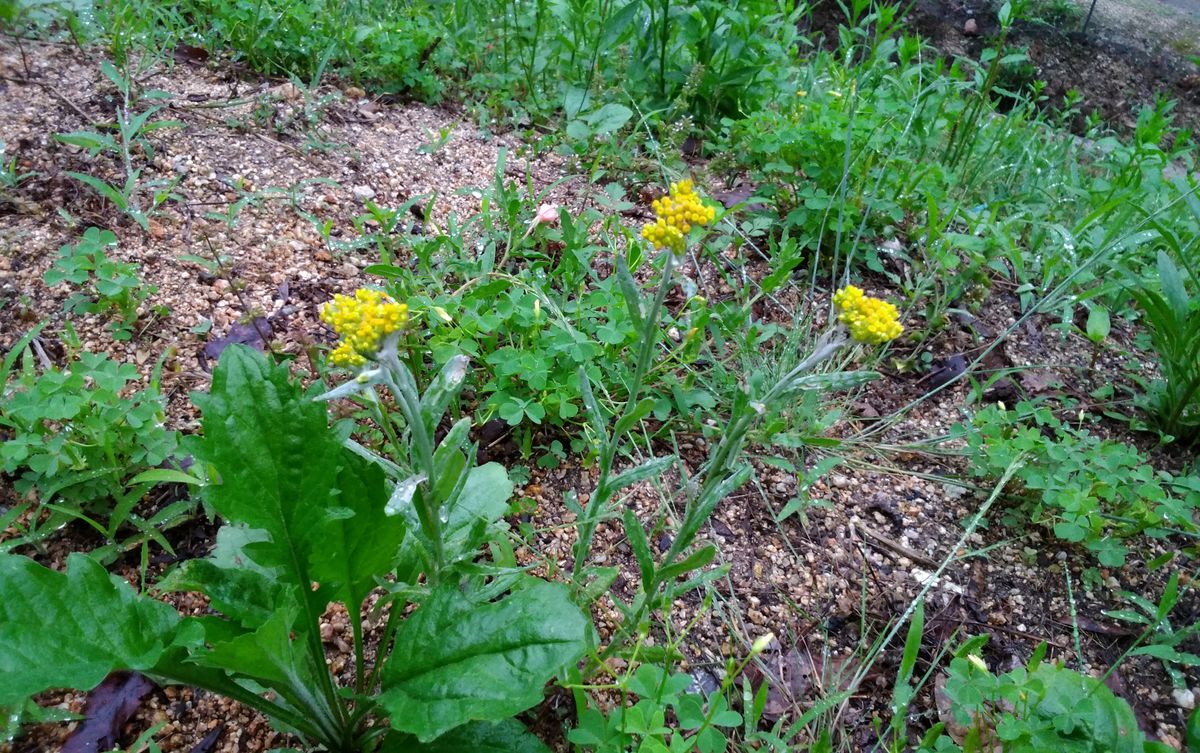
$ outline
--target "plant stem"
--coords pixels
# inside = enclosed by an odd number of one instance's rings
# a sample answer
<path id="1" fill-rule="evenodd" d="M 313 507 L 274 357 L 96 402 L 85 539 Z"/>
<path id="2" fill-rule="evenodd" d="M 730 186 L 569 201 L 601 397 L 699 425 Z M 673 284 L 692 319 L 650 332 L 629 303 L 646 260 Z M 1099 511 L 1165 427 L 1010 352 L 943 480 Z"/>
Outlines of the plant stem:
<path id="1" fill-rule="evenodd" d="M 355 658 L 355 684 L 356 692 L 360 694 L 365 693 L 365 664 L 361 604 L 357 607 L 347 603 L 350 618 Z"/>
<path id="2" fill-rule="evenodd" d="M 669 42 L 669 20 L 670 0 L 663 0 L 660 37 L 659 79 L 661 96 L 665 99 L 667 93 L 665 77 L 665 70 L 667 54 L 667 50 Z"/>
<path id="3" fill-rule="evenodd" d="M 408 423 L 412 446 L 418 457 L 419 465 L 426 478 L 419 486 L 420 504 L 415 505 L 422 528 L 433 547 L 434 564 L 429 576 L 431 583 L 437 583 L 445 563 L 444 543 L 442 539 L 442 525 L 435 495 L 438 484 L 438 476 L 433 454 L 432 440 L 423 417 L 415 378 L 394 351 L 382 354 L 381 359 L 387 382 L 397 400 Z"/>
<path id="4" fill-rule="evenodd" d="M 578 584 L 592 542 L 600 511 L 607 502 L 612 493 L 608 486 L 616 453 L 620 445 L 620 437 L 601 437 L 602 446 L 599 461 L 599 479 L 586 508 L 579 526 L 579 534 L 572 571 L 572 580 Z M 668 250 L 665 255 L 662 279 L 650 309 L 644 313 L 641 342 L 627 399 L 621 414 L 615 423 L 619 423 L 636 408 L 637 399 L 658 339 L 658 325 L 667 290 L 670 286 L 675 259 L 674 253 Z"/>
<path id="5" fill-rule="evenodd" d="M 653 608 L 655 597 L 666 582 L 661 576 L 662 571 L 674 564 L 691 545 L 703 522 L 719 499 L 712 499 L 721 484 L 725 482 L 748 433 L 760 416 L 759 411 L 746 401 L 739 410 L 736 402 L 734 412 L 707 466 L 704 481 L 699 491 L 689 497 L 682 521 L 671 545 L 635 603 L 632 618 L 626 619 L 598 658 L 601 664 L 618 651 L 645 614 Z M 839 327 L 823 336 L 818 342 L 814 352 L 776 381 L 761 403 L 769 406 L 781 400 L 791 388 L 795 379 L 829 358 L 847 343 L 843 330 Z M 598 665 L 589 668 L 589 673 Z"/>

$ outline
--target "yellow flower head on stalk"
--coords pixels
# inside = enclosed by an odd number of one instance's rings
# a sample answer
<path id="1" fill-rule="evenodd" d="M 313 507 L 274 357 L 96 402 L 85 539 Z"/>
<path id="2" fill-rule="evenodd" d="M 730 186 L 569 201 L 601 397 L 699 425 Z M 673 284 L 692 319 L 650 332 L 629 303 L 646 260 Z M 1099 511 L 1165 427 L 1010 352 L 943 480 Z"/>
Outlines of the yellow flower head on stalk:
<path id="1" fill-rule="evenodd" d="M 330 361 L 336 365 L 351 367 L 361 366 L 378 351 L 384 338 L 404 327 L 409 317 L 407 304 L 398 303 L 382 292 L 368 289 L 358 289 L 353 296 L 336 294 L 333 300 L 323 305 L 320 311 L 321 320 L 332 327 L 343 340 L 330 355 Z"/>
<path id="2" fill-rule="evenodd" d="M 854 339 L 864 343 L 879 344 L 893 340 L 902 333 L 903 328 L 898 321 L 899 315 L 895 306 L 887 301 L 865 295 L 862 290 L 854 286 L 848 286 L 834 293 L 833 301 L 838 311 L 838 320 L 847 325 L 851 335 Z"/>
<path id="3" fill-rule="evenodd" d="M 655 200 L 652 204 L 656 214 L 656 221 L 645 225 L 642 230 L 642 236 L 659 249 L 669 248 L 680 254 L 685 248 L 685 237 L 694 225 L 701 226 L 706 225 L 715 219 L 715 208 L 705 205 L 694 191 L 692 181 L 688 179 L 671 184 L 668 196 Z"/>

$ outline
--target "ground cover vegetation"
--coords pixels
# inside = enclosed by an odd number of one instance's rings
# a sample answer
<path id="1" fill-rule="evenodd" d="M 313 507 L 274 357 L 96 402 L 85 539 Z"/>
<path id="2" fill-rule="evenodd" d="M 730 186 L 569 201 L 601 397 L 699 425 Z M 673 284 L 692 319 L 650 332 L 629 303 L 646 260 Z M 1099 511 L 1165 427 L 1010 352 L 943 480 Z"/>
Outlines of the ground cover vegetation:
<path id="1" fill-rule="evenodd" d="M 1195 562 L 1200 524 L 1200 208 L 1192 137 L 1162 100 L 1119 136 L 1074 97 L 1050 102 L 1006 40 L 1014 22 L 1078 17 L 1067 3 L 1002 4 L 998 30 L 980 60 L 944 59 L 907 29 L 899 5 L 853 0 L 832 11 L 784 0 L 465 0 L 456 3 L 210 0 L 57 3 L 0 0 L 10 79 L 34 81 L 28 60 L 44 45 L 69 45 L 95 59 L 106 119 L 45 136 L 67 151 L 77 205 L 57 205 L 50 220 L 70 233 L 40 277 L 59 305 L 40 318 L 19 294 L 0 299 L 17 332 L 0 365 L 0 474 L 13 493 L 0 498 L 0 738 L 18 747 L 69 715 L 45 701 L 54 689 L 89 691 L 122 670 L 219 694 L 267 716 L 287 750 L 363 751 L 1137 751 L 1200 750 Z M 151 332 L 172 315 L 170 302 L 121 251 L 127 239 L 153 238 L 170 216 L 196 217 L 178 174 L 154 178 L 162 138 L 187 130 L 179 95 L 148 83 L 185 59 L 281 85 L 237 100 L 249 114 L 215 121 L 299 152 L 355 159 L 327 126 L 338 99 L 435 103 L 478 132 L 516 135 L 466 209 L 435 214 L 442 196 L 416 195 L 394 203 L 355 188 L 356 210 L 345 223 L 305 208 L 304 191 L 333 179 L 273 188 L 229 177 L 228 202 L 203 216 L 230 229 L 267 207 L 312 226 L 328 259 L 368 258 L 355 286 L 308 303 L 324 335 L 288 352 L 272 339 L 268 313 L 247 307 L 237 333 L 207 342 L 212 378 L 185 401 L 199 420 L 173 418 L 161 380 L 177 353 Z M 924 554 L 892 541 L 916 585 L 880 618 L 867 607 L 875 576 L 863 569 L 856 639 L 837 657 L 826 648 L 797 692 L 796 637 L 758 621 L 724 625 L 733 641 L 701 682 L 692 634 L 702 617 L 723 614 L 732 568 L 714 526 L 719 509 L 786 474 L 792 486 L 767 518 L 782 531 L 803 530 L 832 503 L 813 492 L 839 468 L 884 470 L 947 484 L 974 501 Z M 946 630 L 947 582 L 1013 544 L 1031 562 L 1062 562 L 1072 646 L 975 617 Z M 40 175 L 20 144 L 0 141 L 0 217 L 28 212 Z M 1137 660 L 1172 710 L 1170 740 L 1110 678 Z M 555 525 L 532 525 L 534 480 L 566 467 L 582 470 Z M 188 260 L 237 295 L 243 287 L 219 249 L 198 241 Z M 1007 348 L 1033 333 L 1064 348 L 1055 365 L 1012 358 Z M 913 417 L 953 392 L 963 397 L 943 431 L 914 431 Z M 157 726 L 122 736 L 120 721 L 106 745 L 158 751 Z M 1117 636 L 1103 665 L 1084 657 L 1081 632 Z M 345 616 L 344 666 L 330 659 L 329 615 Z M 560 179 L 536 182 L 527 165 L 541 155 L 558 160 Z M 836 36 L 822 39 L 804 31 L 813 13 L 834 13 Z M 188 555 L 176 531 L 206 525 L 212 541 Z M 87 349 L 76 328 L 97 321 L 112 347 Z M 421 153 L 436 157 L 453 133 L 429 132 Z M 991 647 L 1006 634 L 1037 638 L 1017 651 Z M 548 532 L 569 538 L 562 558 L 543 549 Z M 810 623 L 832 644 L 832 617 Z M 202 599 L 195 610 L 176 608 L 182 593 Z M 208 339 L 209 319 L 189 331 Z"/>

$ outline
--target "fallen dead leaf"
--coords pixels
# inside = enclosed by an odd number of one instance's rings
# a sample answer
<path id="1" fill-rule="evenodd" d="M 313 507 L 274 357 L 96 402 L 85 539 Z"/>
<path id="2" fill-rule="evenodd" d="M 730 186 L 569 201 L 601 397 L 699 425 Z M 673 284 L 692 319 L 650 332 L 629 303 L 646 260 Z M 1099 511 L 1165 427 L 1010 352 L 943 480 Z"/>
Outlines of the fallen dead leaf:
<path id="1" fill-rule="evenodd" d="M 116 672 L 111 674 L 98 686 L 88 694 L 85 709 L 85 719 L 72 733 L 63 746 L 61 753 L 94 753 L 111 750 L 117 746 L 123 726 L 137 709 L 142 699 L 156 688 L 156 684 L 138 672 Z"/>

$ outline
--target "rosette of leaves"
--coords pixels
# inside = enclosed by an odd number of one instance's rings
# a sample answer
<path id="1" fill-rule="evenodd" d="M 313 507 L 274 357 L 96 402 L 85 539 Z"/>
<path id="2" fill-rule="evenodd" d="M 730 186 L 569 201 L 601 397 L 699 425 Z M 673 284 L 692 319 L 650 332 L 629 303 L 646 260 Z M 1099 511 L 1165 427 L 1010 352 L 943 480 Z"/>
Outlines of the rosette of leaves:
<path id="1" fill-rule="evenodd" d="M 90 689 L 117 668 L 141 671 L 166 681 L 200 686 L 265 712 L 309 744 L 331 751 L 467 750 L 544 751 L 546 747 L 510 717 L 542 700 L 544 683 L 582 656 L 589 627 L 563 586 L 473 561 L 512 492 L 501 466 L 466 467 L 465 436 L 452 431 L 437 449 L 439 461 L 460 469 L 465 480 L 440 526 L 446 570 L 431 571 L 405 515 L 388 515 L 395 488 L 385 468 L 329 427 L 325 406 L 288 377 L 288 369 L 245 347 L 226 349 L 207 395 L 193 396 L 203 413 L 204 436 L 189 447 L 208 483 L 203 490 L 206 501 L 225 521 L 211 556 L 186 563 L 160 584 L 161 589 L 198 591 L 208 597 L 213 613 L 184 619 L 171 606 L 142 594 L 83 555 L 72 555 L 62 573 L 20 556 L 0 557 L 0 706 L 19 704 L 26 697 L 52 687 Z M 332 603 L 344 605 L 350 617 L 355 654 L 354 678 L 343 686 L 328 670 L 319 619 Z M 374 652 L 367 651 L 362 615 L 367 597 L 380 586 L 387 591 L 375 608 L 388 614 Z M 429 419 L 437 423 L 446 408 L 444 382 L 434 382 L 422 404 L 441 406 Z"/>

